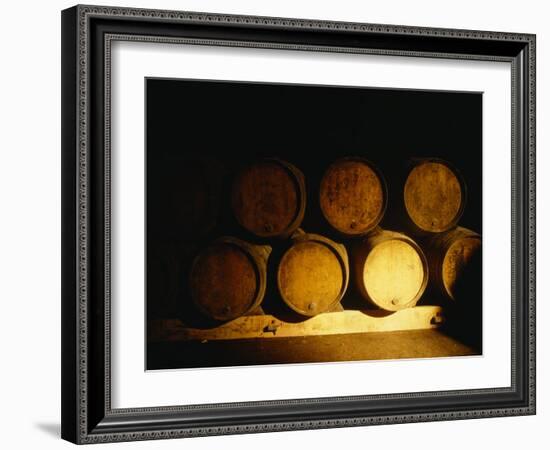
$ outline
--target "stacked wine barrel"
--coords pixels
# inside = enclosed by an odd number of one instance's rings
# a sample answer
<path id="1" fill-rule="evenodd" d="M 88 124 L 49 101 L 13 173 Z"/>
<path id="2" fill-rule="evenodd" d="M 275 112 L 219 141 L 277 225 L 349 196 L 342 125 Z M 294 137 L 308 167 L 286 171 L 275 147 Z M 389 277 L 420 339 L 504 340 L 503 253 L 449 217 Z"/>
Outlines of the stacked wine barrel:
<path id="1" fill-rule="evenodd" d="M 448 300 L 459 301 L 472 294 L 476 287 L 480 288 L 481 278 L 481 236 L 474 231 L 458 226 L 466 205 L 466 186 L 459 172 L 446 161 L 435 159 L 426 159 L 417 162 L 409 173 L 404 186 L 403 197 L 407 215 L 411 223 L 413 232 L 417 234 L 425 250 L 429 264 L 429 270 L 434 290 Z"/>
<path id="2" fill-rule="evenodd" d="M 397 199 L 405 213 L 400 230 L 390 230 L 379 227 L 388 207 L 388 190 L 384 176 L 376 166 L 363 157 L 346 157 L 330 162 L 312 187 L 308 183 L 300 169 L 289 162 L 273 158 L 262 159 L 248 164 L 232 176 L 229 211 L 240 232 L 240 237 L 222 235 L 204 245 L 197 253 L 189 272 L 189 291 L 196 309 L 209 318 L 222 322 L 260 311 L 267 291 L 284 307 L 302 317 L 314 316 L 320 313 L 342 309 L 342 301 L 349 290 L 360 300 L 364 309 L 376 308 L 391 312 L 413 307 L 419 302 L 428 288 L 450 301 L 459 301 L 467 290 L 468 280 L 480 274 L 481 238 L 476 232 L 458 226 L 466 201 L 466 186 L 458 171 L 445 161 L 434 159 L 414 161 L 401 184 L 401 198 Z M 304 225 L 305 211 L 310 208 L 318 213 L 318 220 Z"/>

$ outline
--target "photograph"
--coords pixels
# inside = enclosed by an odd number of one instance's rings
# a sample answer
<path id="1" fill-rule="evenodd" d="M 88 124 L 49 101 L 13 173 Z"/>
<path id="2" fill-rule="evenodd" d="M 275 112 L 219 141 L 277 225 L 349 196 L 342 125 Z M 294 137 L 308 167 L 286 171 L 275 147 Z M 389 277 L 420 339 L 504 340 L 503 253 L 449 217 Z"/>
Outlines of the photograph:
<path id="1" fill-rule="evenodd" d="M 82 444 L 372 426 L 536 415 L 535 149 L 536 145 L 536 27 L 477 23 L 471 14 L 460 14 L 444 28 L 416 16 L 402 25 L 366 15 L 334 17 L 286 12 L 279 16 L 213 7 L 207 13 L 172 5 L 166 9 L 120 6 L 66 5 L 60 15 L 61 274 L 60 343 L 61 438 Z M 448 427 L 433 442 L 447 442 Z M 371 445 L 388 445 L 382 434 Z"/>
<path id="2" fill-rule="evenodd" d="M 482 355 L 482 121 L 483 93 L 185 79 L 146 78 L 145 82 L 146 214 L 146 244 L 147 370 L 273 364 Z"/>

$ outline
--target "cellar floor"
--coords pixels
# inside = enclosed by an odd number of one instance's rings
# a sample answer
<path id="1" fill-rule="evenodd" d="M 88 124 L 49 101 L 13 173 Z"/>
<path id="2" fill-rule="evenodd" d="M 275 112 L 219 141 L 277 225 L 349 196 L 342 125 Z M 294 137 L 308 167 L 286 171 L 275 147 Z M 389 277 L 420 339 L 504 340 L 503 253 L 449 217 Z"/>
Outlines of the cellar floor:
<path id="1" fill-rule="evenodd" d="M 319 336 L 293 337 L 273 339 L 249 339 L 214 341 L 157 342 L 147 344 L 147 370 L 162 369 L 236 366 L 266 364 L 300 363 L 416 358 L 479 355 L 481 351 L 437 329 L 344 334 Z"/>

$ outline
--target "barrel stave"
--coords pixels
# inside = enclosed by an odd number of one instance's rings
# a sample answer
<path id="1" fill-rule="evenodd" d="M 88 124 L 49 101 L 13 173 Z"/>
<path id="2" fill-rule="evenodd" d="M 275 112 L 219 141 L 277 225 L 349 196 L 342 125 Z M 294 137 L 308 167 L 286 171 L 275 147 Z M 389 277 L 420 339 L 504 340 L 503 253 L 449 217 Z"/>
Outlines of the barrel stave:
<path id="1" fill-rule="evenodd" d="M 416 242 L 404 234 L 386 230 L 378 229 L 355 246 L 353 262 L 355 283 L 360 295 L 371 304 L 387 311 L 395 311 L 414 306 L 425 291 L 428 280 L 428 264 L 423 252 Z"/>
<path id="2" fill-rule="evenodd" d="M 303 233 L 295 235 L 291 244 L 282 256 L 277 269 L 277 285 L 281 298 L 293 311 L 305 316 L 313 316 L 334 309 L 339 303 L 346 291 L 349 278 L 349 267 L 347 251 L 344 246 L 320 235 Z"/>
<path id="3" fill-rule="evenodd" d="M 305 180 L 301 171 L 292 164 L 278 159 L 270 158 L 249 165 L 240 171 L 233 182 L 231 204 L 234 216 L 239 224 L 250 233 L 261 238 L 285 238 L 291 235 L 300 225 L 303 219 L 306 205 Z"/>
<path id="4" fill-rule="evenodd" d="M 481 237 L 478 233 L 463 227 L 456 227 L 455 229 L 431 237 L 424 246 L 429 258 L 431 279 L 437 291 L 450 300 L 459 300 L 480 287 L 481 267 Z"/>
<path id="5" fill-rule="evenodd" d="M 427 158 L 416 162 L 408 173 L 403 188 L 402 194 L 404 207 L 411 230 L 421 234 L 445 232 L 455 227 L 463 214 L 466 201 L 466 185 L 458 170 L 452 166 L 449 162 L 434 158 Z"/>
<path id="6" fill-rule="evenodd" d="M 271 251 L 271 247 L 253 245 L 241 240 L 230 237 L 222 237 L 213 242 L 199 253 L 193 262 L 190 274 L 190 282 L 191 296 L 197 309 L 209 318 L 220 321 L 228 321 L 252 312 L 260 305 L 265 294 L 266 284 L 266 268 L 267 260 Z"/>
<path id="7" fill-rule="evenodd" d="M 327 169 L 322 177 L 319 189 L 319 204 L 323 216 L 330 226 L 341 235 L 348 237 L 354 237 L 364 235 L 376 227 L 384 215 L 387 202 L 387 192 L 385 180 L 377 168 L 364 158 L 356 157 L 346 157 L 333 162 Z"/>

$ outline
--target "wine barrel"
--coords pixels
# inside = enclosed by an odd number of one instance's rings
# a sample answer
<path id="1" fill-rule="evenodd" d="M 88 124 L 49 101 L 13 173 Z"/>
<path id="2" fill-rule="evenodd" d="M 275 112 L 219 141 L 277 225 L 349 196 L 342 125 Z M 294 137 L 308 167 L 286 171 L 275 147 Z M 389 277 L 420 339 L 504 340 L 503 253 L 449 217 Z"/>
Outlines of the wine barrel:
<path id="1" fill-rule="evenodd" d="M 367 233 L 376 227 L 382 218 L 386 209 L 387 195 L 386 184 L 380 172 L 367 160 L 357 157 L 346 157 L 338 160 L 331 164 L 323 175 L 320 185 L 319 198 L 321 211 L 328 223 L 343 236 L 359 236 Z"/>
<path id="2" fill-rule="evenodd" d="M 356 284 L 361 296 L 372 304 L 386 311 L 395 311 L 414 306 L 419 300 L 426 288 L 428 280 L 428 266 L 425 255 L 415 241 L 403 234 L 391 231 L 378 229 L 357 245 L 353 254 L 353 267 Z"/>
<path id="3" fill-rule="evenodd" d="M 261 304 L 265 293 L 266 285 L 266 266 L 268 257 L 271 252 L 271 247 L 253 245 L 241 240 L 230 237 L 224 237 L 218 239 L 202 251 L 194 260 L 191 268 L 190 277 L 191 296 L 198 309 L 207 316 L 213 319 L 221 321 L 229 321 L 251 312 Z"/>
<path id="4" fill-rule="evenodd" d="M 282 238 L 290 236 L 300 225 L 303 219 L 306 204 L 305 183 L 303 174 L 292 164 L 278 159 L 265 159 L 250 165 L 240 172 L 234 181 L 232 191 L 232 208 L 235 216 L 240 225 L 254 235 L 264 238 L 280 237 Z"/>
<path id="5" fill-rule="evenodd" d="M 436 159 L 425 159 L 416 164 L 409 173 L 404 186 L 403 196 L 406 212 L 416 228 L 421 232 L 434 233 L 444 232 L 456 226 L 464 210 L 466 199 L 466 186 L 458 171 L 447 162 Z"/>
<path id="6" fill-rule="evenodd" d="M 452 300 L 459 300 L 461 296 L 476 289 L 481 290 L 481 236 L 473 231 L 462 227 L 458 227 L 450 231 L 433 236 L 427 243 L 425 247 L 429 263 L 431 281 L 444 296 Z"/>
<path id="7" fill-rule="evenodd" d="M 294 311 L 305 316 L 313 316 L 331 309 L 339 303 L 347 289 L 349 277 L 349 267 L 347 251 L 344 246 L 320 235 L 303 233 L 296 233 L 293 237 L 291 245 L 283 255 L 279 263 L 277 274 L 277 283 L 280 295 L 285 303 Z"/>

